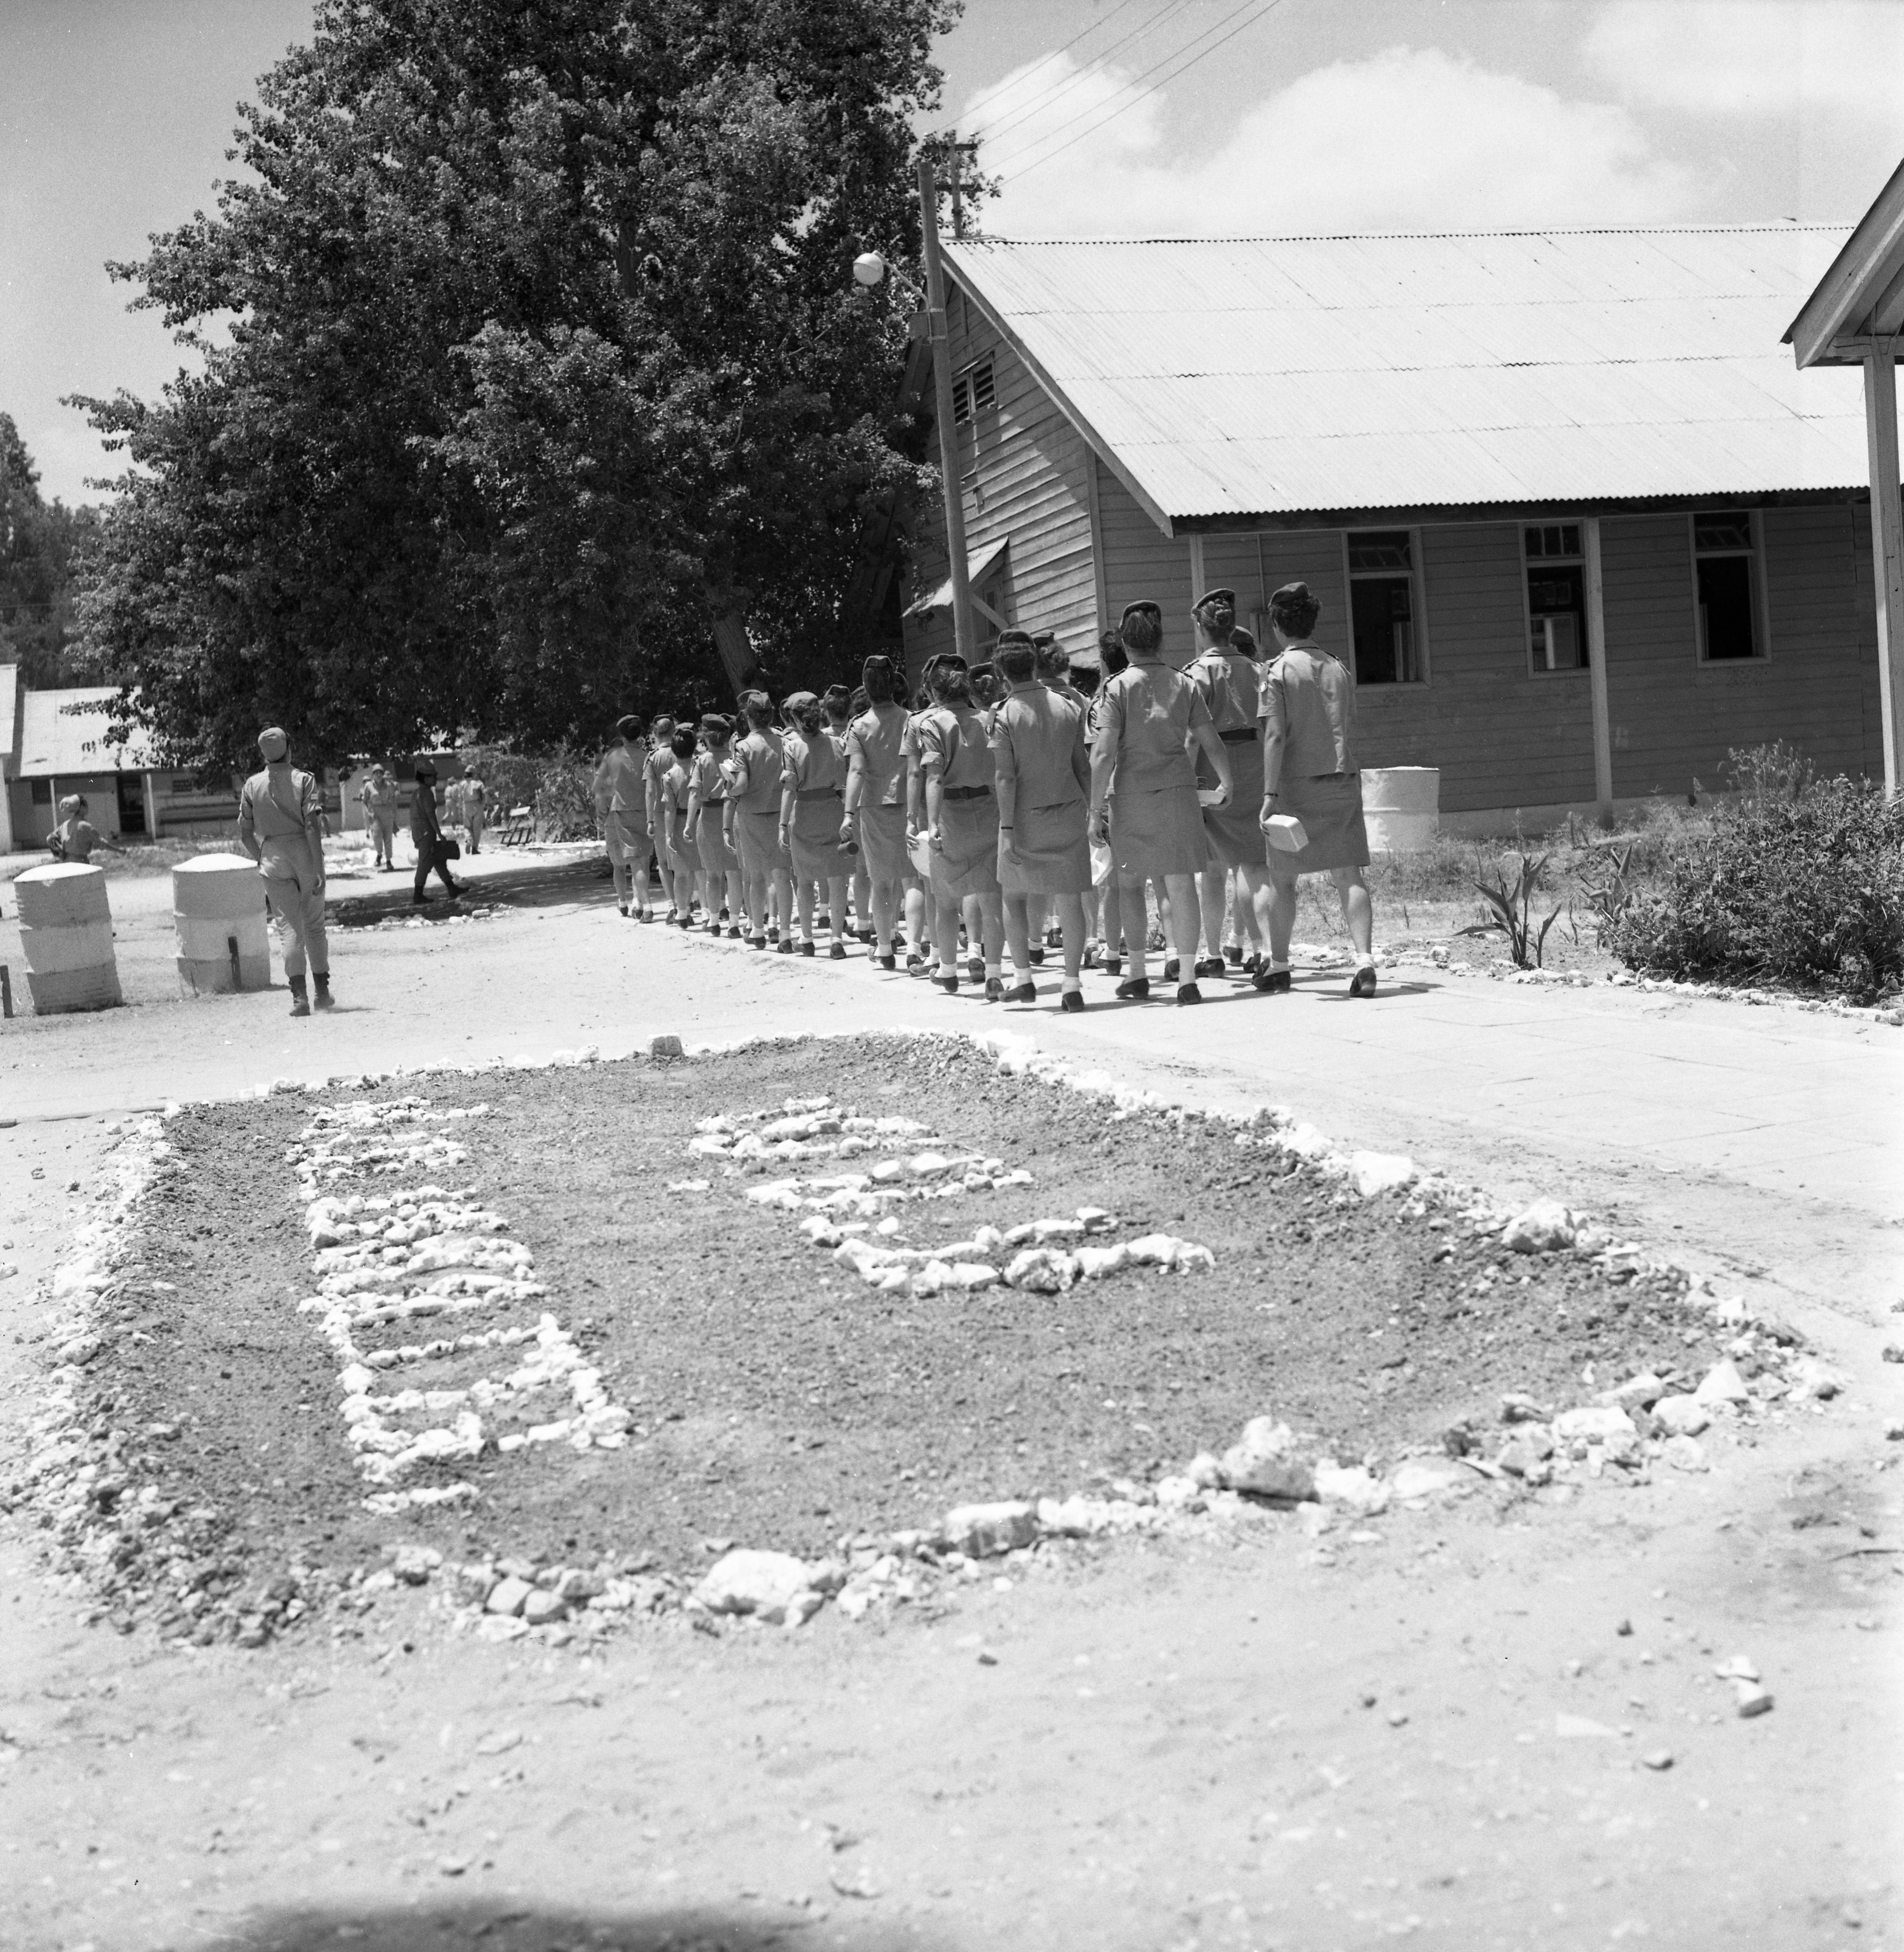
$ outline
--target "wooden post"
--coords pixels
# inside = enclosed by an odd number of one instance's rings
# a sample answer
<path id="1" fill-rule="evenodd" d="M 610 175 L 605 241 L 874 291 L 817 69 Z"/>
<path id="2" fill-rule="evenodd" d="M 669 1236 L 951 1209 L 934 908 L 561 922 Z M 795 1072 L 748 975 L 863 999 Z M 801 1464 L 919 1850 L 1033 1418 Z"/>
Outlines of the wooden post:
<path id="1" fill-rule="evenodd" d="M 1600 522 L 1598 518 L 1587 518 L 1582 524 L 1585 573 L 1589 669 L 1593 741 L 1596 809 L 1602 821 L 1610 824 L 1613 815 L 1614 787 L 1603 594 Z"/>
<path id="2" fill-rule="evenodd" d="M 956 649 L 969 663 L 974 658 L 975 643 L 960 470 L 960 448 L 954 411 L 945 282 L 938 227 L 938 186 L 935 165 L 929 158 L 922 158 L 918 166 L 923 252 L 927 284 L 929 331 L 933 358 L 935 400 Z"/>
<path id="3" fill-rule="evenodd" d="M 11 1020 L 14 1015 L 10 971 L 7 965 L 0 964 L 0 1017 Z"/>
<path id="4" fill-rule="evenodd" d="M 1900 507 L 1899 456 L 1896 378 L 1896 339 L 1874 337 L 1862 367 L 1868 443 L 1881 726 L 1887 798 L 1896 799 L 1904 768 L 1904 508 Z"/>

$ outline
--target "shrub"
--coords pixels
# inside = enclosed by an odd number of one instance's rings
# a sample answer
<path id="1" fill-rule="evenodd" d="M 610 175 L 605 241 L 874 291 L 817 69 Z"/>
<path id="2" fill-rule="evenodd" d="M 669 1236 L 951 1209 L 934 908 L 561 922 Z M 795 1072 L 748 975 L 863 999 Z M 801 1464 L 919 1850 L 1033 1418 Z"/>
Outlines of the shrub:
<path id="1" fill-rule="evenodd" d="M 538 838 L 559 840 L 593 839 L 598 831 L 593 794 L 593 763 L 586 755 L 565 745 L 543 752 L 524 752 L 496 746 L 468 746 L 461 753 L 465 771 L 478 773 L 485 782 L 493 821 L 515 806 L 531 806 Z"/>
<path id="2" fill-rule="evenodd" d="M 1703 831 L 1682 826 L 1668 843 L 1658 891 L 1633 902 L 1608 930 L 1608 946 L 1630 968 L 1656 974 L 1822 989 L 1867 999 L 1904 985 L 1904 802 L 1887 805 L 1876 787 L 1843 777 L 1821 780 L 1789 747 L 1775 746 L 1730 753 L 1726 770 L 1736 797 L 1715 805 Z"/>

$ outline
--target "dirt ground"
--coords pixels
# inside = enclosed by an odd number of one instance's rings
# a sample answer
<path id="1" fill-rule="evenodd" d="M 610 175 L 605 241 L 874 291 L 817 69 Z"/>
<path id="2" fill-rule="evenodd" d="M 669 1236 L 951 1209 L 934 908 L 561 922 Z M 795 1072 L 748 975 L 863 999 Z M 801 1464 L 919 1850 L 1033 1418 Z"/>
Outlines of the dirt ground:
<path id="1" fill-rule="evenodd" d="M 1881 1315 L 1830 1310 L 1827 1280 L 1796 1312 L 1847 1380 L 1839 1399 L 1708 1449 L 1711 1468 L 1397 1511 L 1314 1534 L 1298 1514 L 1261 1511 L 1196 1534 L 1052 1547 L 887 1616 L 706 1636 L 678 1618 L 630 1628 L 594 1650 L 489 1644 L 449 1632 L 436 1588 L 366 1594 L 347 1633 L 204 1649 L 81 1621 L 92 1595 L 49 1575 L 30 1506 L 0 1519 L 0 1943 L 34 1952 L 171 1952 L 171 1947 L 596 1947 L 1257 1948 L 1896 1945 L 1904 1673 L 1897 1657 L 1904 1499 L 1884 1424 L 1904 1409 Z M 1226 1338 L 1206 1353 L 1167 1317 L 1113 1312 L 1022 1483 L 1087 1459 L 1110 1469 L 1226 1437 L 1226 1416 L 1299 1403 L 1312 1427 L 1392 1451 L 1498 1389 L 1665 1349 L 1609 1315 L 1570 1339 L 1508 1334 L 1520 1294 L 1449 1322 L 1457 1275 L 1395 1220 L 1366 1234 L 1302 1184 L 1225 1186 L 1191 1127 L 1166 1151 L 1109 1122 L 1084 1131 L 991 1077 L 903 1083 L 957 1138 L 1029 1163 L 1028 1210 L 1094 1200 L 1209 1242 L 1220 1275 L 1172 1278 L 1171 1303 L 1201 1291 Z M 471 1173 L 565 1297 L 590 1277 L 612 1283 L 577 1320 L 640 1304 L 652 1254 L 739 1318 L 746 1243 L 792 1256 L 786 1218 L 732 1214 L 698 1231 L 641 1206 L 633 1181 L 688 1172 L 674 1148 L 702 1106 L 610 1091 L 567 1118 L 563 1094 L 607 1068 L 467 1081 L 499 1109 L 471 1125 Z M 272 1494 L 327 1480 L 327 1397 L 296 1394 L 271 1428 L 299 1460 L 237 1475 L 261 1388 L 299 1359 L 281 1325 L 308 1271 L 282 1155 L 287 1100 L 171 1121 L 208 1161 L 168 1239 L 180 1272 L 204 1269 L 202 1440 L 240 1514 L 280 1511 Z M 40 1287 L 107 1183 L 108 1140 L 98 1115 L 1 1132 L 0 1369 L 9 1432 L 36 1401 L 57 1315 Z M 916 1378 L 904 1418 L 866 1417 L 879 1441 L 850 1481 L 894 1523 L 1041 1439 L 983 1362 Z M 756 1356 L 738 1338 L 696 1348 L 688 1310 L 665 1319 L 671 1364 L 632 1369 L 660 1397 L 719 1378 L 778 1440 L 804 1428 L 812 1314 L 789 1306 Z M 353 937 L 359 987 L 446 1031 L 512 1013 L 503 951 L 458 968 L 435 949 L 479 924 Z M 138 1064 L 94 1078 L 70 1024 L 27 1024 L 7 1076 L 26 1102 L 65 1107 L 78 1081 L 114 1111 L 154 1094 Z M 185 1075 L 205 1075 L 227 1036 L 259 1078 L 287 1068 L 278 1003 L 154 1011 Z M 592 999 L 601 949 L 572 890 L 495 931 L 528 987 L 565 969 Z M 1805 1198 L 1733 1189 L 1731 1252 L 1830 1266 L 1846 1249 Z M 1286 1318 L 1299 1280 L 1320 1332 L 1256 1371 L 1226 1265 Z M 622 1020 L 655 1021 L 684 965 L 615 937 Z M 1771 1713 L 1742 1720 L 1715 1666 L 1747 1656 L 1774 1694 Z M 805 976 L 778 970 L 758 987 L 753 1028 L 782 1028 Z M 825 1447 L 800 1451 L 788 1490 L 832 1503 Z M 1699 1187 L 1649 1184 L 1648 1212 L 1697 1223 Z M 1199 1104 L 1227 1088 L 1220 1049 L 1177 1082 Z M 693 1529 L 650 1497 L 641 1519 L 684 1556 Z M 1474 1178 L 1515 1177 L 1503 1143 L 1476 1138 Z M 1133 1362 L 1152 1331 L 1195 1387 Z M 503 1134 L 533 1162 L 506 1184 L 488 1184 Z M 694 1488 L 706 1513 L 745 1512 L 731 1481 Z M 878 1319 L 878 1358 L 921 1346 L 894 1318 Z M 751 1081 L 713 1093 L 723 1111 L 778 1095 Z M 1354 1356 L 1406 1335 L 1408 1369 Z M 807 1308 L 831 1264 L 799 1247 Z M 405 1530 L 341 1536 L 331 1546 L 364 1553 Z M 261 1190 L 249 1207 L 231 1189 L 248 1165 Z M 584 1041 L 592 1002 L 557 1042 Z"/>
<path id="2" fill-rule="evenodd" d="M 1119 1478 L 1145 1484 L 1232 1441 L 1269 1404 L 1315 1452 L 1378 1463 L 1442 1445 L 1451 1425 L 1492 1430 L 1505 1392 L 1571 1402 L 1586 1365 L 1612 1381 L 1647 1370 L 1696 1381 L 1721 1353 L 1711 1316 L 1652 1276 L 1617 1284 L 1573 1256 L 1514 1256 L 1405 1197 L 1359 1202 L 1315 1170 L 1238 1146 L 1231 1127 L 1118 1113 L 1109 1101 L 999 1071 L 970 1046 L 949 1040 L 867 1038 L 686 1060 L 418 1081 L 431 1110 L 484 1107 L 455 1132 L 470 1156 L 456 1175 L 504 1206 L 550 1296 L 593 1365 L 637 1419 L 627 1447 L 575 1454 L 559 1446 L 421 1466 L 408 1482 L 473 1484 L 479 1503 L 372 1518 L 333 1413 L 335 1362 L 293 1302 L 310 1288 L 311 1250 L 289 1177 L 265 1200 L 254 1162 L 283 1158 L 312 1115 L 302 1096 L 190 1110 L 166 1125 L 177 1165 L 146 1202 L 140 1270 L 124 1296 L 123 1336 L 86 1370 L 88 1413 L 126 1431 L 176 1431 L 127 1452 L 129 1475 L 170 1503 L 216 1506 L 226 1521 L 218 1553 L 255 1584 L 298 1566 L 372 1569 L 391 1542 L 423 1542 L 456 1559 L 584 1565 L 642 1560 L 692 1578 L 710 1536 L 822 1558 L 852 1535 L 932 1525 L 957 1503 L 1098 1492 Z M 1216 1265 L 1185 1273 L 1138 1268 L 1045 1297 L 1001 1286 L 925 1297 L 879 1294 L 804 1240 L 784 1214 L 747 1200 L 746 1176 L 666 1190 L 706 1161 L 687 1150 L 699 1120 L 777 1110 L 821 1084 L 838 1107 L 906 1116 L 945 1149 L 1002 1158 L 1034 1182 L 905 1209 L 892 1245 L 932 1245 L 1101 1203 L 1116 1217 L 1104 1240 L 1176 1231 L 1213 1251 Z M 498 1365 L 487 1350 L 406 1365 L 405 1387 L 450 1389 Z M 404 1322 L 359 1332 L 363 1345 L 397 1347 L 419 1332 Z M 534 1399 L 488 1422 L 502 1431 L 543 1422 Z M 324 1096 L 325 1104 L 389 1103 L 388 1091 Z"/>

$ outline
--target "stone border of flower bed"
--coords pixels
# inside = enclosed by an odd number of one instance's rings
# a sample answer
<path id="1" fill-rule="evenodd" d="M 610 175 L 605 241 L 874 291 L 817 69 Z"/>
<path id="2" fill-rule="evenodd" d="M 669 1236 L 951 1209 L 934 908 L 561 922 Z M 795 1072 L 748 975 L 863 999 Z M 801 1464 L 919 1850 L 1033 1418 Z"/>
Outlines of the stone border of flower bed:
<path id="1" fill-rule="evenodd" d="M 139 1200 L 169 1165 L 162 1121 L 185 1109 L 114 1122 L 115 1192 L 108 1215 L 82 1228 L 49 1285 L 49 1298 L 71 1303 L 46 1397 L 28 1427 L 36 1447 L 14 1491 L 53 1533 L 58 1571 L 77 1575 L 92 1596 L 83 1618 L 136 1624 L 121 1548 L 130 1522 L 177 1561 L 187 1559 L 209 1636 L 255 1647 L 330 1602 L 363 1608 L 399 1586 L 437 1586 L 452 1630 L 496 1639 L 593 1640 L 627 1618 L 674 1614 L 711 1629 L 725 1618 L 797 1627 L 829 1603 L 848 1619 L 928 1597 L 938 1581 L 979 1578 L 990 1561 L 1032 1554 L 1048 1542 L 1150 1531 L 1215 1529 L 1264 1506 L 1303 1510 L 1306 1529 L 1326 1531 L 1333 1512 L 1363 1519 L 1395 1507 L 1415 1510 L 1493 1482 L 1519 1487 L 1588 1481 L 1660 1461 L 1687 1471 L 1705 1469 L 1702 1431 L 1749 1420 L 1787 1400 L 1819 1406 L 1843 1390 L 1843 1378 L 1802 1352 L 1795 1331 L 1605 1230 L 1551 1197 L 1515 1211 L 1396 1155 L 1344 1148 L 1280 1108 L 1196 1110 L 1043 1054 L 1028 1037 L 903 1028 L 882 1034 L 975 1046 L 1007 1075 L 1027 1075 L 1111 1102 L 1113 1117 L 1206 1121 L 1232 1129 L 1235 1143 L 1336 1183 L 1339 1201 L 1406 1199 L 1410 1211 L 1498 1241 L 1503 1255 L 1570 1253 L 1620 1283 L 1646 1274 L 1676 1278 L 1686 1302 L 1733 1333 L 1726 1358 L 1701 1378 L 1644 1374 L 1573 1406 L 1504 1397 L 1495 1455 L 1471 1428 L 1449 1432 L 1440 1453 L 1416 1452 L 1383 1473 L 1313 1453 L 1273 1414 L 1254 1418 L 1226 1451 L 1201 1453 L 1152 1486 L 1119 1481 L 1111 1498 L 1073 1497 L 962 1504 L 934 1528 L 844 1537 L 837 1557 L 816 1562 L 728 1541 L 705 1578 L 694 1584 L 650 1572 L 646 1556 L 588 1568 L 507 1561 L 448 1567 L 433 1547 L 390 1544 L 384 1570 L 341 1581 L 321 1569 L 293 1568 L 246 1594 L 243 1564 L 218 1556 L 230 1527 L 223 1514 L 133 1485 L 127 1433 L 83 1429 L 75 1397 L 86 1367 L 115 1331 L 111 1303 L 124 1271 L 136 1257 Z M 252 1095 L 367 1089 L 443 1076 L 565 1068 L 600 1061 L 593 1046 L 537 1059 L 421 1066 L 258 1086 Z M 831 1034 L 683 1046 L 677 1038 L 655 1039 L 650 1061 L 831 1038 Z M 173 1432 L 155 1425 L 144 1437 L 161 1442 Z"/>

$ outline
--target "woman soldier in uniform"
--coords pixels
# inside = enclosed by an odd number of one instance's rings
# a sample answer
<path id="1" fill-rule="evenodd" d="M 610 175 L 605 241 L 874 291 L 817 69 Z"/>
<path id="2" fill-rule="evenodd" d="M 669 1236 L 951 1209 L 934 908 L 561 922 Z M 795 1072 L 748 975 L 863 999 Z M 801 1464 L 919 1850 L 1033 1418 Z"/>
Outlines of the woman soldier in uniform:
<path id="1" fill-rule="evenodd" d="M 1298 852 L 1267 849 L 1269 887 L 1258 899 L 1258 915 L 1270 937 L 1270 959 L 1253 980 L 1266 993 L 1286 993 L 1292 985 L 1288 959 L 1301 873 L 1326 871 L 1332 877 L 1357 959 L 1348 988 L 1352 998 L 1371 998 L 1376 992 L 1376 971 L 1372 951 L 1372 906 L 1362 871 L 1370 859 L 1354 746 L 1355 683 L 1351 671 L 1311 641 L 1320 607 L 1306 584 L 1298 582 L 1279 588 L 1270 598 L 1270 623 L 1280 652 L 1263 679 L 1264 780 L 1260 820 L 1265 829 L 1277 815 L 1293 815 L 1301 821 L 1306 843 Z"/>
<path id="2" fill-rule="evenodd" d="M 963 659 L 942 655 L 929 668 L 927 683 L 935 706 L 920 717 L 916 730 L 924 793 L 941 987 L 952 994 L 958 987 L 957 950 L 960 909 L 965 909 L 974 976 L 983 973 L 988 1000 L 1002 997 L 1002 904 L 997 868 L 998 824 L 994 760 L 982 719 L 972 700 Z"/>
<path id="3" fill-rule="evenodd" d="M 843 794 L 849 768 L 842 746 L 826 729 L 822 703 L 812 692 L 801 691 L 788 696 L 782 707 L 790 726 L 783 739 L 784 762 L 779 813 L 778 841 L 791 855 L 794 889 L 801 930 L 800 954 L 814 955 L 813 928 L 816 883 L 820 884 L 827 899 L 831 959 L 844 959 L 847 887 L 855 858 L 841 837 Z"/>
<path id="4" fill-rule="evenodd" d="M 749 730 L 734 746 L 728 769 L 728 834 L 737 844 L 755 949 L 766 948 L 769 928 L 776 929 L 783 953 L 792 949 L 788 858 L 778 843 L 778 812 L 784 762 L 781 736 L 772 727 L 772 705 L 765 693 L 753 690 L 742 694 L 739 702 Z"/>
<path id="5" fill-rule="evenodd" d="M 1027 897 L 1054 898 L 1061 922 L 1065 967 L 1060 1008 L 1069 1012 L 1084 1009 L 1080 974 L 1085 939 L 1084 895 L 1091 884 L 1091 863 L 1086 833 L 1089 773 L 1082 701 L 1052 690 L 1038 675 L 1038 655 L 1032 642 L 1001 640 L 995 662 L 1010 693 L 995 715 L 991 737 L 998 806 L 998 877 L 1004 893 L 1006 924 L 1016 979 L 1005 1001 L 1035 1002 Z"/>
<path id="6" fill-rule="evenodd" d="M 728 918 L 727 935 L 735 940 L 743 937 L 740 919 L 743 906 L 740 864 L 723 830 L 728 787 L 723 770 L 731 735 L 731 721 L 722 715 L 709 714 L 700 718 L 700 731 L 703 748 L 693 762 L 688 793 L 688 830 L 703 865 L 706 891 L 706 933 L 716 937 L 722 934 L 721 914 L 724 904 Z"/>
<path id="7" fill-rule="evenodd" d="M 650 843 L 642 720 L 630 714 L 616 721 L 617 743 L 605 752 L 595 778 L 595 793 L 621 913 L 645 922 L 651 918 L 646 906 Z"/>
<path id="8" fill-rule="evenodd" d="M 868 707 L 849 727 L 847 741 L 850 771 L 844 795 L 841 844 L 856 840 L 870 884 L 874 958 L 887 971 L 897 968 L 898 920 L 910 864 L 906 852 L 905 764 L 900 750 L 907 727 L 907 714 L 895 701 L 895 674 L 891 658 L 876 655 L 866 658 L 862 674 Z"/>
<path id="9" fill-rule="evenodd" d="M 1179 967 L 1193 965 L 1200 925 L 1196 878 L 1208 860 L 1201 805 L 1220 806 L 1229 796 L 1232 777 L 1228 749 L 1218 737 L 1201 695 L 1187 679 L 1163 662 L 1161 611 L 1154 602 L 1127 605 L 1120 630 L 1131 665 L 1104 687 L 1100 727 L 1091 763 L 1092 825 L 1110 846 L 1115 873 L 1138 920 L 1131 934 L 1131 976 L 1117 988 L 1119 998 L 1147 998 L 1142 884 L 1154 877 L 1165 883 Z M 1188 749 L 1193 738 L 1208 759 L 1219 783 L 1207 796 L 1200 796 Z M 1179 1005 L 1203 1000 L 1194 980 L 1179 985 Z"/>
<path id="10" fill-rule="evenodd" d="M 1257 819 L 1261 797 L 1262 749 L 1258 726 L 1260 687 L 1258 668 L 1236 638 L 1234 590 L 1217 588 L 1198 599 L 1192 612 L 1200 652 L 1184 674 L 1200 693 L 1231 761 L 1233 791 L 1226 803 L 1204 807 L 1201 819 L 1213 859 L 1201 877 L 1201 902 L 1206 954 L 1195 965 L 1196 977 L 1222 975 L 1226 967 L 1222 945 L 1226 910 L 1226 870 L 1234 871 L 1240 884 L 1239 899 L 1251 902 L 1267 884 L 1264 834 Z M 1198 777 L 1200 790 L 1215 784 L 1214 771 L 1200 763 Z"/>
<path id="11" fill-rule="evenodd" d="M 684 724 L 674 734 L 670 749 L 672 762 L 662 777 L 660 796 L 665 820 L 656 837 L 662 842 L 674 877 L 678 914 L 671 914 L 670 920 L 685 931 L 693 927 L 692 910 L 697 882 L 702 878 L 702 863 L 690 828 L 688 804 L 691 771 L 697 757 L 695 734 Z M 703 912 L 716 912 L 710 906 Z"/>

